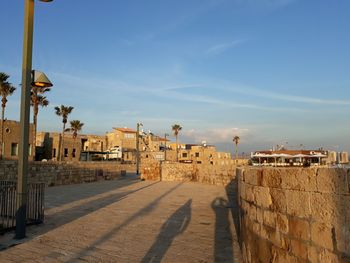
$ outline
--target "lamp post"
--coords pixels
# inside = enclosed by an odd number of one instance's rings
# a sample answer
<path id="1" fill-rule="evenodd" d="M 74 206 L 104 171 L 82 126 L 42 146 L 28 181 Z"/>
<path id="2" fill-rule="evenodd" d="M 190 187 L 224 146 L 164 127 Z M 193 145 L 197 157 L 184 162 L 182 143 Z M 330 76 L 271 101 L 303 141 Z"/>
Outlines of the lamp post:
<path id="1" fill-rule="evenodd" d="M 18 168 L 17 191 L 16 224 L 15 239 L 21 239 L 25 237 L 26 229 L 26 215 L 27 193 L 27 182 L 28 164 L 29 142 L 29 128 L 30 106 L 30 101 L 32 78 L 32 57 L 33 35 L 34 7 L 34 0 L 25 0 L 24 19 L 24 35 L 23 46 L 22 69 L 21 105 L 20 108 L 20 138 L 19 145 Z M 51 2 L 51 0 L 39 0 L 43 2 Z"/>
<path id="2" fill-rule="evenodd" d="M 164 161 L 168 160 L 167 159 L 166 156 L 167 158 L 166 152 L 167 154 L 167 136 L 169 136 L 169 134 L 165 133 L 164 135 L 165 139 L 165 143 L 164 154 Z"/>
<path id="3" fill-rule="evenodd" d="M 142 123 L 137 123 L 137 127 L 136 142 L 136 174 L 139 175 L 140 158 L 139 143 L 139 138 L 140 126 L 144 126 L 143 125 Z"/>

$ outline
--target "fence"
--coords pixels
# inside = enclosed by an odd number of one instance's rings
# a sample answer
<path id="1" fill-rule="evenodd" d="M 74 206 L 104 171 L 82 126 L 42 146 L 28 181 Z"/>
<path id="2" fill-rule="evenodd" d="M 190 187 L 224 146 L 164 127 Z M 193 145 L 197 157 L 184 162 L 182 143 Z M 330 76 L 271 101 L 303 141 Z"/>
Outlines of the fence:
<path id="1" fill-rule="evenodd" d="M 14 228 L 16 224 L 16 216 L 17 184 L 15 181 L 0 181 L 0 233 L 10 229 Z M 29 183 L 28 186 L 27 207 L 26 210 L 26 224 L 35 224 L 42 223 L 44 219 L 44 197 L 45 183 Z"/>

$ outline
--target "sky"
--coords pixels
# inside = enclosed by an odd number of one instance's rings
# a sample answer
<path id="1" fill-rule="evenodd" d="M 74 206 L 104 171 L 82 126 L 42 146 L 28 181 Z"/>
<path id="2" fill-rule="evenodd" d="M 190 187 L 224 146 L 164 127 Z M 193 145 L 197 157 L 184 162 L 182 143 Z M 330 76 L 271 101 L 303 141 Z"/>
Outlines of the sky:
<path id="1" fill-rule="evenodd" d="M 69 120 L 77 119 L 84 123 L 83 133 L 103 135 L 114 127 L 136 127 L 136 122 L 142 122 L 145 130 L 158 134 L 171 133 L 171 125 L 179 123 L 183 128 L 178 139 L 184 143 L 199 143 L 203 141 L 217 146 L 219 150 L 234 151 L 232 139 L 235 135 L 240 136 L 239 152 L 268 149 L 277 144 L 296 150 L 301 144 L 308 149 L 321 147 L 335 151 L 350 150 L 350 88 L 350 0 L 180 0 L 131 0 L 127 1 L 115 0 L 56 0 L 50 3 L 35 2 L 35 14 L 33 60 L 33 68 L 44 72 L 55 85 L 47 95 L 50 105 L 39 110 L 38 131 L 61 131 L 62 121 L 54 112 L 54 107 L 62 104 L 75 107 Z M 6 109 L 6 118 L 19 120 L 19 111 L 23 34 L 24 0 L 1 0 L 0 72 L 5 72 L 11 76 L 10 80 L 18 89 L 9 99 Z"/>

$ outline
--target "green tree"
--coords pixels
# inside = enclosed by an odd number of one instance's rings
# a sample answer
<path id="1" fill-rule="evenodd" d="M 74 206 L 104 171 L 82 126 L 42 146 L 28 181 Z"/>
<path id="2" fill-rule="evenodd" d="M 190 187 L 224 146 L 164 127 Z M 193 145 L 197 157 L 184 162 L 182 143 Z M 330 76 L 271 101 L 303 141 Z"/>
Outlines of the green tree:
<path id="1" fill-rule="evenodd" d="M 181 125 L 177 124 L 173 124 L 175 125 L 172 125 L 172 130 L 176 138 L 176 161 L 178 161 L 178 137 L 179 133 L 182 129 Z"/>
<path id="2" fill-rule="evenodd" d="M 45 93 L 46 92 L 50 91 L 50 88 L 40 87 L 32 87 L 31 94 L 31 105 L 33 108 L 33 123 L 34 127 L 33 140 L 33 157 L 35 158 L 36 143 L 37 127 L 37 118 L 39 110 L 39 106 L 43 107 L 47 107 L 49 104 L 49 102 L 45 96 L 41 95 Z"/>
<path id="3" fill-rule="evenodd" d="M 55 106 L 55 112 L 58 116 L 62 117 L 63 127 L 62 131 L 60 149 L 59 147 L 58 155 L 59 161 L 62 161 L 63 157 L 64 134 L 66 130 L 66 124 L 68 120 L 68 116 L 72 111 L 74 108 L 75 107 L 62 105 L 59 107 Z"/>
<path id="4" fill-rule="evenodd" d="M 235 154 L 236 164 L 238 160 L 238 145 L 240 141 L 240 137 L 238 136 L 234 136 L 233 139 L 233 141 L 235 145 Z"/>
<path id="5" fill-rule="evenodd" d="M 4 133 L 4 128 L 5 110 L 7 101 L 7 97 L 13 94 L 16 89 L 10 82 L 8 82 L 9 77 L 6 73 L 0 72 L 0 96 L 3 98 L 1 99 L 2 105 L 1 126 L 1 134 L 0 153 L 0 159 L 4 158 L 3 157 L 3 153 Z"/>

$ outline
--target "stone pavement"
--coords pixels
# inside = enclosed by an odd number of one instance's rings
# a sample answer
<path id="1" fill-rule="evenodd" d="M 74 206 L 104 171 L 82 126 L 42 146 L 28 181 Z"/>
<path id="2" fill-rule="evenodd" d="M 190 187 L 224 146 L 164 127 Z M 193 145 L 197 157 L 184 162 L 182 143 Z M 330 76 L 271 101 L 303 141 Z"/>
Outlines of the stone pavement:
<path id="1" fill-rule="evenodd" d="M 19 244 L 0 251 L 0 262 L 143 262 L 242 262 L 235 230 L 224 187 L 214 186 L 194 183 L 159 182 L 141 181 L 134 177 L 121 180 L 111 181 L 104 181 L 86 184 L 62 186 L 47 188 L 45 202 L 46 202 L 45 223 L 41 225 L 28 227 L 27 232 L 28 237 Z M 0 245 L 10 245 L 14 242 L 12 232 L 0 237 Z"/>

